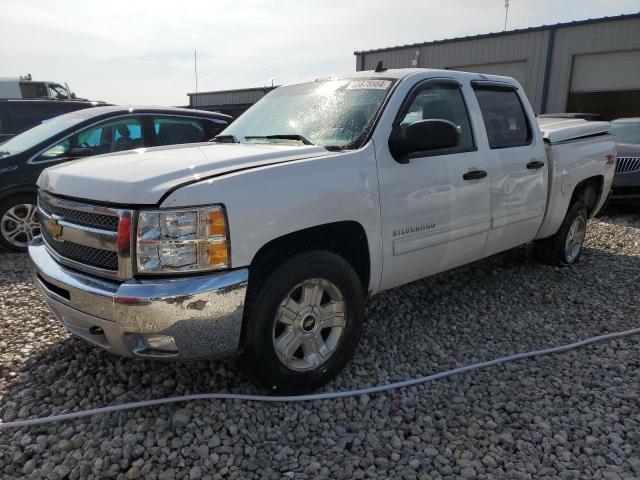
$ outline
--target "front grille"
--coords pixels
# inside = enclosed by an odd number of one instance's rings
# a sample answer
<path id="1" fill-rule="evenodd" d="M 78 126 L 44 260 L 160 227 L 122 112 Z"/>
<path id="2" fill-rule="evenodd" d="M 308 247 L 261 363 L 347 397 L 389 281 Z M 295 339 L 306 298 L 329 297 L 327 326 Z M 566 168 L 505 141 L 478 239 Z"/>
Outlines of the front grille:
<path id="1" fill-rule="evenodd" d="M 630 173 L 640 171 L 640 157 L 618 157 L 616 165 L 616 173 Z"/>
<path id="2" fill-rule="evenodd" d="M 67 241 L 57 241 L 44 227 L 41 231 L 47 245 L 55 252 L 65 258 L 87 265 L 113 271 L 118 271 L 118 256 L 116 252 L 109 251 L 81 245 Z"/>
<path id="3" fill-rule="evenodd" d="M 118 236 L 127 233 L 128 228 L 119 233 L 119 226 L 122 220 L 129 226 L 134 214 L 132 210 L 88 203 L 57 197 L 41 191 L 38 200 L 38 211 L 40 216 L 42 236 L 46 246 L 59 263 L 81 271 L 106 278 L 124 281 L 132 278 L 132 268 L 129 248 L 122 247 L 122 241 L 129 245 L 129 241 Z"/>
<path id="4" fill-rule="evenodd" d="M 49 213 L 63 218 L 67 221 L 80 225 L 112 231 L 117 231 L 119 220 L 117 216 L 107 215 L 66 208 L 51 202 L 47 196 L 40 195 L 40 206 Z"/>

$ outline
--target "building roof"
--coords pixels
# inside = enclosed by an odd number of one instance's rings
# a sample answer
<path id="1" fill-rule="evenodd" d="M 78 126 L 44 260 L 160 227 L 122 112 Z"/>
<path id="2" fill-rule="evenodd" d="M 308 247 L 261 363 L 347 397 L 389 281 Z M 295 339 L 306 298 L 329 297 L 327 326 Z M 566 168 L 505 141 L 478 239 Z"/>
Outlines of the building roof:
<path id="1" fill-rule="evenodd" d="M 203 91 L 187 93 L 188 96 L 196 95 L 211 94 L 237 93 L 257 91 L 270 91 L 278 87 L 280 85 L 273 85 L 275 86 L 256 87 L 244 88 L 225 90 Z"/>
<path id="2" fill-rule="evenodd" d="M 406 48 L 417 47 L 463 41 L 488 38 L 505 36 L 520 33 L 529 32 L 590 24 L 620 20 L 640 18 L 640 12 L 629 14 L 623 14 L 615 16 L 607 16 L 599 18 L 580 20 L 526 28 L 510 30 L 505 31 L 459 37 L 409 44 L 359 51 L 355 51 L 354 55 L 387 51 Z"/>

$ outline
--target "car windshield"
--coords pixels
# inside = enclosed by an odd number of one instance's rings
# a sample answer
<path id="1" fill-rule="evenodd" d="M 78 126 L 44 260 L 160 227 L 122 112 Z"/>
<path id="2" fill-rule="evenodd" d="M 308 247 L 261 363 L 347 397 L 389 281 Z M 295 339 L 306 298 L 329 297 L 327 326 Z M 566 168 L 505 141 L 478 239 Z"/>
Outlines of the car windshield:
<path id="1" fill-rule="evenodd" d="M 222 139 L 234 139 L 243 143 L 313 144 L 326 147 L 345 148 L 357 148 L 366 135 L 391 88 L 393 79 L 382 79 L 351 78 L 353 79 L 330 79 L 295 85 L 280 87 L 271 92 L 244 113 L 218 136 Z"/>
<path id="2" fill-rule="evenodd" d="M 616 135 L 618 143 L 629 144 L 640 144 L 640 121 L 636 122 L 628 122 L 612 123 L 612 133 Z"/>
<path id="3" fill-rule="evenodd" d="M 73 126 L 86 119 L 86 115 L 78 114 L 78 112 L 71 112 L 73 113 L 64 114 L 45 121 L 39 125 L 32 128 L 11 138 L 0 145 L 0 157 L 20 153 L 47 140 L 68 128 Z"/>
<path id="4" fill-rule="evenodd" d="M 58 84 L 50 84 L 49 87 L 50 91 L 50 95 L 52 98 L 61 99 L 66 99 L 70 98 L 70 96 L 68 92 L 65 88 Z"/>

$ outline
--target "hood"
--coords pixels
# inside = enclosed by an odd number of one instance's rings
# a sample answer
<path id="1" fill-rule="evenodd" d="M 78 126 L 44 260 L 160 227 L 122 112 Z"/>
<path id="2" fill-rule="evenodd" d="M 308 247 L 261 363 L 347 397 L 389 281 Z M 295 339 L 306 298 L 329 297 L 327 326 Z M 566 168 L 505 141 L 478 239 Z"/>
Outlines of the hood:
<path id="1" fill-rule="evenodd" d="M 133 150 L 120 153 L 97 156 L 65 163 L 45 169 L 39 177 L 38 186 L 51 193 L 81 199 L 132 205 L 156 205 L 167 191 L 180 185 L 238 170 L 257 167 L 287 161 L 331 155 L 325 148 L 316 146 L 297 146 L 207 143 Z"/>
<path id="2" fill-rule="evenodd" d="M 640 144 L 628 144 L 619 143 L 617 146 L 617 157 L 640 157 Z"/>

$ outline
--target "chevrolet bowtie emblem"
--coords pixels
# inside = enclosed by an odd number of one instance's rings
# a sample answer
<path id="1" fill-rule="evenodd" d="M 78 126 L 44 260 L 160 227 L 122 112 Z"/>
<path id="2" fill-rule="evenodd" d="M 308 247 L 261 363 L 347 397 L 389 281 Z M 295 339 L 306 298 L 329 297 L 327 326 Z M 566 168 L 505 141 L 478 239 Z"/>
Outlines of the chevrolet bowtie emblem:
<path id="1" fill-rule="evenodd" d="M 58 239 L 62 234 L 63 228 L 58 222 L 56 219 L 46 219 L 43 223 L 48 232 L 56 239 Z"/>

